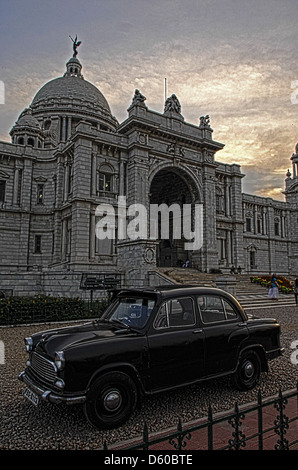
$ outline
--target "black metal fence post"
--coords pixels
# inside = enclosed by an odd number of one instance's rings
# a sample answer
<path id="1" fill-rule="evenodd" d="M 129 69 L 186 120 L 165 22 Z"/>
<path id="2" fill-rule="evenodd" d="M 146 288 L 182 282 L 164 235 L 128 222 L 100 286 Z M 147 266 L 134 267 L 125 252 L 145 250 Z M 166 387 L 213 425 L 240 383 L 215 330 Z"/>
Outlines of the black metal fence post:
<path id="1" fill-rule="evenodd" d="M 234 439 L 230 439 L 228 442 L 229 442 L 229 447 L 230 449 L 234 448 L 236 450 L 240 450 L 241 447 L 245 447 L 246 443 L 245 442 L 246 439 L 244 434 L 241 430 L 242 421 L 246 418 L 244 414 L 239 412 L 239 408 L 237 403 L 236 402 L 235 408 L 235 412 L 234 416 L 229 419 L 228 421 L 235 430 L 232 434 L 232 435 Z"/>
<path id="2" fill-rule="evenodd" d="M 260 389 L 258 392 L 258 450 L 263 450 L 263 422 L 262 397 Z"/>
<path id="3" fill-rule="evenodd" d="M 213 414 L 211 405 L 209 405 L 208 412 L 208 450 L 213 450 Z"/>
<path id="4" fill-rule="evenodd" d="M 145 422 L 143 430 L 143 447 L 142 445 L 143 450 L 149 450 L 149 435 L 147 423 Z"/>
<path id="5" fill-rule="evenodd" d="M 279 392 L 279 396 L 274 406 L 278 410 L 279 414 L 274 422 L 275 427 L 274 429 L 276 433 L 280 436 L 275 447 L 276 450 L 289 450 L 289 445 L 288 441 L 285 436 L 289 427 L 289 419 L 283 412 L 285 408 L 288 401 L 287 399 L 283 397 L 281 390 Z"/>

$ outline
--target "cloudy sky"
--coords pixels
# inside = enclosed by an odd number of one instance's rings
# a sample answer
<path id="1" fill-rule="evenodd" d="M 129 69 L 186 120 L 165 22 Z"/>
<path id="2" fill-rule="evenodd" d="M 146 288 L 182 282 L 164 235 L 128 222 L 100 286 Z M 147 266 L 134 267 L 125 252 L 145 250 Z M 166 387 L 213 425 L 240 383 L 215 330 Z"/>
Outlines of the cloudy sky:
<path id="1" fill-rule="evenodd" d="M 120 122 L 127 117 L 127 111 L 136 87 L 147 97 L 147 107 L 163 113 L 165 77 L 167 80 L 167 96 L 175 92 L 180 102 L 185 120 L 198 125 L 200 115 L 210 114 L 214 139 L 226 145 L 217 155 L 217 161 L 240 164 L 244 173 L 243 188 L 245 192 L 283 199 L 284 180 L 298 136 L 298 0 L 42 0 L 0 0 L 0 79 L 5 87 L 5 103 L 0 104 L 0 139 L 9 141 L 9 131 L 22 110 L 29 105 L 38 89 L 49 80 L 64 75 L 66 61 L 72 56 L 72 43 L 69 37 L 77 34 L 82 43 L 78 50 L 84 77 L 96 85 L 106 97 L 113 113 Z"/>

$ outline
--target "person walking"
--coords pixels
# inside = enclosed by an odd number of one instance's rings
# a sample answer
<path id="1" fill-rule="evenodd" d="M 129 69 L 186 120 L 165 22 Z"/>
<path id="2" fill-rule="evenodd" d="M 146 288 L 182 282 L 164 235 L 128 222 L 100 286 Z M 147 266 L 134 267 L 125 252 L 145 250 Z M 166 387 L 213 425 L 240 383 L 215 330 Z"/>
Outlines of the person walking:
<path id="1" fill-rule="evenodd" d="M 272 275 L 271 286 L 269 290 L 269 297 L 274 300 L 277 301 L 278 301 L 279 295 L 279 287 L 277 279 L 275 274 Z"/>

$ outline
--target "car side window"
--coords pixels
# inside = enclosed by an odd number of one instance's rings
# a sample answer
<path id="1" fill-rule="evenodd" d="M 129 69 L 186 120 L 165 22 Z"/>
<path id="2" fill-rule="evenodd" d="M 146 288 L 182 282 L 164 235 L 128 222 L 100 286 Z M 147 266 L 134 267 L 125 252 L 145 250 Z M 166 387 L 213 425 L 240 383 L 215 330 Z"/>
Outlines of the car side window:
<path id="1" fill-rule="evenodd" d="M 221 297 L 213 295 L 206 295 L 202 296 L 198 296 L 197 300 L 203 324 L 208 324 L 216 322 L 221 322 L 225 321 L 234 320 L 238 317 L 237 313 L 234 309 L 231 304 Z"/>
<path id="2" fill-rule="evenodd" d="M 190 326 L 195 324 L 195 314 L 193 302 L 192 298 L 187 297 L 185 298 L 179 298 L 171 299 L 165 302 L 161 307 L 157 315 L 154 326 L 156 328 L 162 328 L 177 327 Z"/>
<path id="3" fill-rule="evenodd" d="M 237 312 L 234 308 L 229 302 L 224 299 L 223 298 L 224 309 L 225 307 L 226 316 L 227 320 L 234 320 L 238 318 L 239 318 L 239 316 Z"/>

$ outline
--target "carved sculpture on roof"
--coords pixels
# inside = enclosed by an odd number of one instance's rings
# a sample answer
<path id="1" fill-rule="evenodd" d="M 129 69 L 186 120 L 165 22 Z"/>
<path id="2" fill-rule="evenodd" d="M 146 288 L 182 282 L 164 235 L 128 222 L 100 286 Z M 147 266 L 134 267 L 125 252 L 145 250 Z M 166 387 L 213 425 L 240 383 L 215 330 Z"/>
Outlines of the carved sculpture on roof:
<path id="1" fill-rule="evenodd" d="M 201 116 L 200 119 L 200 126 L 198 127 L 205 128 L 210 128 L 210 116 L 208 115 L 204 116 Z"/>
<path id="2" fill-rule="evenodd" d="M 138 104 L 143 104 L 145 102 L 146 98 L 144 95 L 143 96 L 137 88 L 135 91 L 135 93 L 132 102 L 132 106 Z"/>
<path id="3" fill-rule="evenodd" d="M 69 36 L 73 43 L 73 55 L 74 59 L 76 57 L 78 53 L 77 49 L 80 45 L 83 42 L 81 41 L 77 41 L 77 35 L 76 35 L 74 40 L 71 36 Z"/>
<path id="4" fill-rule="evenodd" d="M 175 112 L 180 114 L 181 112 L 181 106 L 179 101 L 175 94 L 172 94 L 171 97 L 167 98 L 166 103 L 165 101 L 164 113 L 169 112 Z"/>

